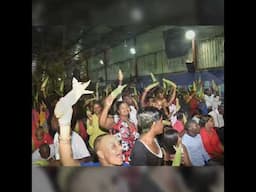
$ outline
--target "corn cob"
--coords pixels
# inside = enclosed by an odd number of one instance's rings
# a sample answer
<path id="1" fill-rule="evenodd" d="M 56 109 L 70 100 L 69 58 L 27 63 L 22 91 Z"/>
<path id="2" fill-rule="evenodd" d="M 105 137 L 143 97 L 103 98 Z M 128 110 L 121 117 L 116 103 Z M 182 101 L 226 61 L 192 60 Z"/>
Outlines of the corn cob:
<path id="1" fill-rule="evenodd" d="M 167 120 L 162 120 L 163 125 L 171 126 L 169 125 L 171 125 L 171 122 Z"/>
<path id="2" fill-rule="evenodd" d="M 46 160 L 38 160 L 32 163 L 33 165 L 42 166 L 48 166 L 49 164 L 50 163 Z"/>
<path id="3" fill-rule="evenodd" d="M 44 91 L 48 81 L 49 77 L 48 75 L 44 80 L 41 86 L 41 91 Z"/>
<path id="4" fill-rule="evenodd" d="M 163 81 L 164 82 L 168 85 L 175 87 L 176 87 L 176 84 L 173 82 L 164 78 L 162 79 Z"/>
<path id="5" fill-rule="evenodd" d="M 152 81 L 154 82 L 158 81 L 157 80 L 154 75 L 153 73 L 150 73 Z"/>
<path id="6" fill-rule="evenodd" d="M 97 101 L 99 98 L 99 89 L 98 91 L 99 87 L 99 83 L 97 81 L 96 86 L 96 95 Z"/>
<path id="7" fill-rule="evenodd" d="M 176 151 L 174 158 L 172 162 L 172 166 L 180 166 L 181 164 L 182 151 L 182 147 L 181 143 L 178 147 L 174 146 L 174 148 Z"/>
<path id="8" fill-rule="evenodd" d="M 146 90 L 149 90 L 157 86 L 158 84 L 159 86 L 159 82 L 155 82 L 151 84 L 146 87 Z"/>
<path id="9" fill-rule="evenodd" d="M 63 79 L 60 85 L 60 92 L 63 97 L 64 89 L 64 81 Z"/>
<path id="10" fill-rule="evenodd" d="M 212 80 L 212 87 L 214 91 L 218 91 L 218 87 L 215 82 L 216 81 Z"/>
<path id="11" fill-rule="evenodd" d="M 126 85 L 119 86 L 111 92 L 112 97 L 115 98 L 120 94 L 121 94 L 121 93 L 123 90 L 127 85 L 125 84 Z"/>
<path id="12" fill-rule="evenodd" d="M 192 85 L 192 90 L 195 91 L 196 91 L 196 83 L 194 81 Z"/>

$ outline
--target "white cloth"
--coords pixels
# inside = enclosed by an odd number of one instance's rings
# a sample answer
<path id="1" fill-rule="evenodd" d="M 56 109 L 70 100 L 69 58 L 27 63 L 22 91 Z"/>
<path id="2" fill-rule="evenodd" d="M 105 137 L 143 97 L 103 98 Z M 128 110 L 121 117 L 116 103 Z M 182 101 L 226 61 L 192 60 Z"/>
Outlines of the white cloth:
<path id="1" fill-rule="evenodd" d="M 131 105 L 128 107 L 130 107 L 129 120 L 133 123 L 134 123 L 137 128 L 137 111 L 135 107 Z"/>
<path id="2" fill-rule="evenodd" d="M 224 127 L 224 119 L 222 113 L 221 115 L 217 109 L 214 110 L 208 113 L 209 115 L 213 117 L 214 121 L 214 123 L 215 127 L 219 128 Z"/>
<path id="3" fill-rule="evenodd" d="M 172 113 L 171 117 L 169 118 L 172 124 L 172 126 L 176 123 L 177 119 L 176 112 L 177 112 L 177 108 L 176 105 L 172 104 L 170 105 L 169 106 L 169 112 Z"/>
<path id="4" fill-rule="evenodd" d="M 213 94 L 210 96 L 209 96 L 205 94 L 204 93 L 204 97 L 207 108 L 213 107 L 212 106 L 213 100 L 214 99 L 214 95 Z"/>
<path id="5" fill-rule="evenodd" d="M 39 152 L 39 148 L 35 150 L 32 154 L 32 163 L 40 160 L 44 160 L 46 159 L 42 158 Z M 47 160 L 51 159 L 49 158 L 54 158 L 55 152 L 55 148 L 54 144 L 51 144 L 49 145 L 50 149 L 50 155 Z"/>
<path id="6" fill-rule="evenodd" d="M 212 104 L 212 109 L 214 110 L 219 108 L 217 107 L 221 105 L 221 102 L 219 96 L 215 96 L 217 97 L 213 97 Z"/>
<path id="7" fill-rule="evenodd" d="M 72 130 L 71 143 L 72 151 L 73 155 L 73 159 L 80 159 L 91 156 L 90 155 L 90 154 L 85 143 L 80 135 L 73 131 Z M 59 135 L 57 132 L 54 136 L 55 155 L 56 160 L 58 160 L 60 159 L 59 150 Z"/>

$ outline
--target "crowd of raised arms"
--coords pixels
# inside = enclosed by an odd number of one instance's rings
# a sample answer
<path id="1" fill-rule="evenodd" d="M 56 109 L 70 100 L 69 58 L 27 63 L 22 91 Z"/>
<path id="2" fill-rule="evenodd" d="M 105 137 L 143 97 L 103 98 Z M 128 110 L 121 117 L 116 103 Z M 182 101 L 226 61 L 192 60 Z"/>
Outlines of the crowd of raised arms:
<path id="1" fill-rule="evenodd" d="M 103 91 L 97 84 L 94 89 L 89 89 L 91 81 L 81 82 L 75 78 L 72 79 L 72 87 L 64 95 L 52 94 L 45 94 L 48 78 L 42 85 L 37 98 L 33 100 L 32 115 L 32 166 L 39 166 L 163 166 L 201 166 L 224 165 L 224 105 L 216 85 L 212 80 L 212 86 L 206 88 L 201 80 L 195 80 L 189 89 L 180 88 L 176 83 L 168 79 L 157 80 L 151 72 L 152 82 L 145 86 L 140 92 L 134 83 L 123 84 L 124 75 L 120 69 L 117 76 L 118 81 L 117 85 L 107 85 Z"/>

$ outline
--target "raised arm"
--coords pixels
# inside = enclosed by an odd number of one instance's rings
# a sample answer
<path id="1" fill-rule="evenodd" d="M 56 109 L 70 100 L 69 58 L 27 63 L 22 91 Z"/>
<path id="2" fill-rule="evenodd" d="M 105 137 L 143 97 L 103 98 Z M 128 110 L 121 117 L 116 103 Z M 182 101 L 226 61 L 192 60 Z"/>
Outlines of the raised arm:
<path id="1" fill-rule="evenodd" d="M 99 119 L 99 123 L 100 127 L 107 129 L 110 129 L 114 124 L 114 119 L 112 117 L 108 117 L 108 113 L 111 107 L 114 100 L 114 99 L 111 94 L 105 99 L 104 107 L 101 114 Z"/>
<path id="2" fill-rule="evenodd" d="M 155 82 L 149 85 L 145 88 L 141 98 L 141 107 L 145 107 L 146 106 L 145 99 L 147 95 L 150 90 L 160 84 L 158 83 L 160 82 Z"/>
<path id="3" fill-rule="evenodd" d="M 73 85 L 72 90 L 59 100 L 56 105 L 54 111 L 55 115 L 58 119 L 59 124 L 60 128 L 59 145 L 60 159 L 63 165 L 66 166 L 78 166 L 80 165 L 79 161 L 74 160 L 72 156 L 71 139 L 70 135 L 71 129 L 71 120 L 73 111 L 72 107 L 79 99 L 83 94 L 90 94 L 94 92 L 86 90 L 90 82 L 91 81 L 89 81 L 85 83 L 78 82 L 74 77 L 73 79 Z"/>
<path id="4" fill-rule="evenodd" d="M 109 117 L 108 118 L 108 113 L 112 105 L 114 100 L 122 91 L 127 85 L 121 85 L 123 86 L 119 86 L 114 90 L 111 93 L 108 97 L 106 97 L 103 110 L 100 117 L 99 124 L 100 122 L 100 127 L 107 129 L 110 129 L 114 124 L 114 119 Z"/>

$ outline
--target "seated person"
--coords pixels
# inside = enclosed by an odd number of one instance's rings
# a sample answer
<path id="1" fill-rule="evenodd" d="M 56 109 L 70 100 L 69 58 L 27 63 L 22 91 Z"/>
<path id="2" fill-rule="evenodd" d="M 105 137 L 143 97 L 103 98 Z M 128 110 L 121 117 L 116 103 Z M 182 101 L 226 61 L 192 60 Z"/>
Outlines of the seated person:
<path id="1" fill-rule="evenodd" d="M 54 146 L 53 144 L 47 145 L 49 144 L 42 144 L 39 148 L 32 153 L 32 163 L 33 165 L 42 166 L 47 166 L 51 164 L 53 164 L 54 160 L 54 155 L 55 153 Z"/>
<path id="2" fill-rule="evenodd" d="M 33 151 L 39 148 L 41 145 L 46 143 L 47 144 L 53 144 L 53 140 L 49 133 L 46 133 L 43 128 L 44 127 L 38 126 L 40 127 L 36 128 L 35 133 L 36 134 L 32 135 L 32 140 L 34 148 L 34 150 Z"/>

